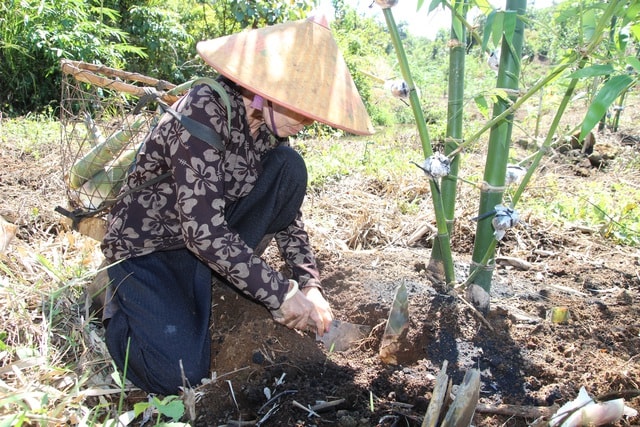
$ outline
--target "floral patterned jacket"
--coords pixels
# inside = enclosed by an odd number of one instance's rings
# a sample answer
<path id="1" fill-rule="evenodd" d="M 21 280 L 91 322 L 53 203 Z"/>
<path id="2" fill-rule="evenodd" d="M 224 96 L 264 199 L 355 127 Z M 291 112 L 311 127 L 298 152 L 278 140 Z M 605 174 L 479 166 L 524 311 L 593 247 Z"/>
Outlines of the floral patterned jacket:
<path id="1" fill-rule="evenodd" d="M 228 92 L 231 103 L 231 117 L 227 119 L 227 108 L 216 93 L 207 85 L 197 85 L 174 106 L 177 111 L 211 127 L 219 133 L 226 148 L 223 153 L 189 134 L 176 119 L 166 113 L 146 139 L 137 157 L 134 169 L 129 175 L 122 193 L 168 171 L 172 172 L 170 177 L 147 187 L 133 192 L 114 205 L 109 216 L 107 233 L 102 244 L 103 253 L 110 262 L 144 255 L 157 251 L 186 248 L 241 291 L 261 302 L 269 309 L 278 309 L 289 287 L 288 279 L 272 268 L 241 240 L 238 234 L 228 228 L 224 215 L 225 204 L 243 197 L 251 191 L 260 172 L 260 161 L 263 155 L 278 143 L 264 124 L 255 139 L 251 136 L 239 88 L 227 79 L 218 80 Z M 275 236 L 281 255 L 301 287 L 320 286 L 319 274 L 303 223 L 300 211 L 293 223 L 285 230 Z M 229 133 L 228 119 L 232 125 Z"/>

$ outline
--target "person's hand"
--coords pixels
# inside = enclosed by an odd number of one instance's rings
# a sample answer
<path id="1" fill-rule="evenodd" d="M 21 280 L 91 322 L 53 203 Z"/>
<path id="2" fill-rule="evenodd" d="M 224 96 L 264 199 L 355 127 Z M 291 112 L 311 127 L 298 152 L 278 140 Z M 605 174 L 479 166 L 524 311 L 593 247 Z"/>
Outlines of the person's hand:
<path id="1" fill-rule="evenodd" d="M 298 289 L 296 281 L 291 281 L 289 294 L 278 310 L 271 311 L 275 321 L 293 329 L 305 330 L 310 326 L 315 327 L 319 335 L 322 335 L 329 327 L 332 317 L 329 306 L 320 293 L 317 288 L 315 293 L 305 289 L 310 297 Z"/>
<path id="2" fill-rule="evenodd" d="M 324 332 L 328 332 L 333 318 L 332 312 L 329 303 L 326 301 L 319 288 L 312 286 L 303 289 L 302 291 L 309 300 L 313 303 L 323 323 L 323 328 L 318 328 L 316 329 L 319 336 L 323 336 Z"/>

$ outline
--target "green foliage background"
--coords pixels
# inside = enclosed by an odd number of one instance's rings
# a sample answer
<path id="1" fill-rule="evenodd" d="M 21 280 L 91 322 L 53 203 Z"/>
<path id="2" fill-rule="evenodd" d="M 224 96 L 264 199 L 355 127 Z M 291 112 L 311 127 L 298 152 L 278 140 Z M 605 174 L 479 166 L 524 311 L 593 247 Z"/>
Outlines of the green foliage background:
<path id="1" fill-rule="evenodd" d="M 196 75 L 211 73 L 195 56 L 195 43 L 200 40 L 232 33 L 248 27 L 257 27 L 304 17 L 313 7 L 313 0 L 303 0 L 283 2 L 226 0 L 222 1 L 205 0 L 6 0 L 0 4 L 0 110 L 4 115 L 15 116 L 49 110 L 56 107 L 60 94 L 60 60 L 64 58 L 106 65 L 180 83 Z"/>
<path id="2" fill-rule="evenodd" d="M 0 3 L 0 110 L 5 117 L 55 111 L 60 97 L 60 60 L 64 58 L 102 64 L 167 80 L 177 84 L 199 75 L 212 75 L 213 71 L 196 56 L 195 47 L 197 41 L 221 36 L 243 30 L 305 17 L 316 6 L 317 0 L 292 0 L 288 2 L 225 0 L 6 0 Z M 410 123 L 414 120 L 410 110 L 401 100 L 392 99 L 384 87 L 384 81 L 401 78 L 397 62 L 385 24 L 362 16 L 343 0 L 333 0 L 335 15 L 332 28 L 372 118 L 377 126 Z M 433 40 L 409 35 L 406 23 L 399 22 L 399 32 L 405 46 L 415 82 L 420 91 L 426 120 L 431 123 L 443 123 L 446 112 L 442 107 L 442 98 L 446 97 L 449 31 L 442 29 Z M 567 51 L 577 48 L 581 29 L 579 20 L 574 20 L 576 7 L 586 10 L 597 1 L 585 0 L 578 6 L 568 1 L 548 9 L 529 10 L 525 52 L 529 57 L 553 62 L 561 61 Z M 467 72 L 475 77 L 467 80 L 469 100 L 485 95 L 495 83 L 495 75 L 485 64 L 486 54 L 471 38 L 467 47 Z M 434 136 L 438 138 L 445 130 L 436 128 Z M 473 25 L 482 25 L 482 14 Z M 428 12 L 424 6 L 418 13 Z M 482 38 L 482 27 L 477 27 Z"/>

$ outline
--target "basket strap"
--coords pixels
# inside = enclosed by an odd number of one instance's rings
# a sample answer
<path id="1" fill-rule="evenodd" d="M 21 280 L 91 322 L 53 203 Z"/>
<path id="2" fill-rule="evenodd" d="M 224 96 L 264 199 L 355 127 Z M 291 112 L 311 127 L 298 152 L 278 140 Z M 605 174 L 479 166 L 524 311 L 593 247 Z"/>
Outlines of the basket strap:
<path id="1" fill-rule="evenodd" d="M 227 120 L 229 133 L 231 133 L 231 120 L 232 114 L 231 107 L 231 103 L 229 95 L 222 85 L 216 80 L 212 78 L 208 77 L 201 77 L 194 80 L 191 87 L 201 84 L 205 84 L 209 86 L 212 90 L 218 94 L 223 103 L 226 107 L 227 113 Z"/>
<path id="2" fill-rule="evenodd" d="M 169 114 L 181 123 L 182 126 L 192 135 L 222 152 L 226 150 L 219 134 L 211 128 L 195 120 L 180 113 L 161 100 L 157 91 L 149 88 L 149 90 L 145 90 L 146 94 L 141 98 L 136 106 L 134 111 L 140 111 L 150 100 L 156 100 L 163 111 Z M 219 94 L 223 102 L 227 108 L 228 118 L 230 119 L 231 115 L 231 109 L 229 96 L 225 90 L 218 82 L 213 79 L 207 78 L 199 78 L 193 82 L 192 87 L 198 84 L 206 84 Z M 120 201 L 127 196 L 157 183 L 172 175 L 170 171 L 147 180 L 146 182 L 121 193 L 114 199 L 114 203 Z M 230 120 L 228 121 L 230 130 Z"/>
<path id="3" fill-rule="evenodd" d="M 225 152 L 225 147 L 219 134 L 210 127 L 203 124 L 177 111 L 158 99 L 158 103 L 164 112 L 168 113 L 181 123 L 182 126 L 192 135 L 202 141 L 207 143 L 221 152 Z"/>
<path id="4" fill-rule="evenodd" d="M 131 194 L 132 194 L 159 182 L 172 175 L 172 172 L 169 171 L 150 179 L 139 185 L 135 187 L 131 188 L 126 191 L 122 192 L 115 198 L 111 204 L 115 203 L 120 201 Z"/>
<path id="5" fill-rule="evenodd" d="M 225 148 L 220 135 L 210 127 L 203 124 L 177 111 L 160 99 L 160 95 L 154 88 L 145 88 L 145 94 L 139 99 L 138 103 L 134 109 L 133 114 L 137 114 L 147 104 L 153 100 L 157 101 L 160 107 L 164 112 L 169 114 L 177 120 L 190 134 L 220 151 L 224 152 Z M 230 118 L 230 107 L 227 94 L 227 100 L 223 99 L 229 109 L 227 111 Z"/>

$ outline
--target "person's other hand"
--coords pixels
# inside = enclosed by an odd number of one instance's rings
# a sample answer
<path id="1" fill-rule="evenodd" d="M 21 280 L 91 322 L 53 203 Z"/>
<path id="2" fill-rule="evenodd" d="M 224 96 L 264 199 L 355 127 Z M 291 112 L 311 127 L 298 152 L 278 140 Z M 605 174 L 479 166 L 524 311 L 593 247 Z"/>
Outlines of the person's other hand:
<path id="1" fill-rule="evenodd" d="M 314 305 L 322 321 L 322 329 L 316 326 L 318 335 L 321 336 L 329 330 L 333 317 L 329 303 L 326 301 L 319 288 L 311 286 L 303 289 L 302 291 L 305 295 Z"/>

